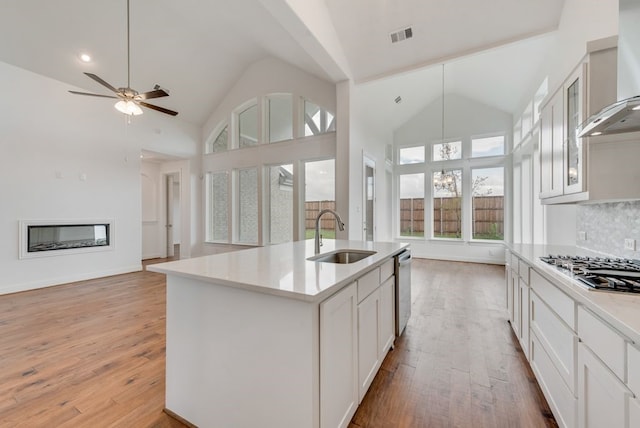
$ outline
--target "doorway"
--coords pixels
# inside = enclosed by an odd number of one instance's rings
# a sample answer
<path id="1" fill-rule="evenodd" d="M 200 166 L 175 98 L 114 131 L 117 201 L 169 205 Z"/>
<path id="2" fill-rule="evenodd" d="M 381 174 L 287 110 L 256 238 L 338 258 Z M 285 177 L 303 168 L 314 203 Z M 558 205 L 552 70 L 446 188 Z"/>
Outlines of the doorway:
<path id="1" fill-rule="evenodd" d="M 181 204 L 180 175 L 177 171 L 173 173 L 165 174 L 166 191 L 165 204 L 165 217 L 166 251 L 167 257 L 180 259 L 181 231 Z"/>
<path id="2" fill-rule="evenodd" d="M 365 241 L 374 241 L 375 235 L 375 213 L 375 161 L 363 154 L 363 194 L 364 198 L 363 205 L 363 237 Z"/>

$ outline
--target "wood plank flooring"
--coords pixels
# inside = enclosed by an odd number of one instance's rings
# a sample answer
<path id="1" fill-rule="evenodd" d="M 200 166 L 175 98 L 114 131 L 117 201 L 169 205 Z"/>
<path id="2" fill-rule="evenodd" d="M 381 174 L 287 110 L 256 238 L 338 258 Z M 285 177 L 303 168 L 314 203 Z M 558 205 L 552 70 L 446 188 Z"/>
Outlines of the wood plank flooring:
<path id="1" fill-rule="evenodd" d="M 503 266 L 423 260 L 413 258 L 412 267 L 412 314 L 403 336 L 396 340 L 395 348 L 387 356 L 372 385 L 351 422 L 350 428 L 405 427 L 556 427 L 557 425 L 507 320 Z"/>
<path id="2" fill-rule="evenodd" d="M 165 283 L 163 275 L 145 271 L 4 296 L 0 296 L 0 427 L 185 427 L 162 412 L 164 404 L 165 332 Z M 556 425 L 506 320 L 504 297 L 504 267 L 496 266 L 432 261 L 413 259 L 413 313 L 405 332 L 387 358 L 351 423 L 350 428 L 375 427 L 539 427 Z"/>

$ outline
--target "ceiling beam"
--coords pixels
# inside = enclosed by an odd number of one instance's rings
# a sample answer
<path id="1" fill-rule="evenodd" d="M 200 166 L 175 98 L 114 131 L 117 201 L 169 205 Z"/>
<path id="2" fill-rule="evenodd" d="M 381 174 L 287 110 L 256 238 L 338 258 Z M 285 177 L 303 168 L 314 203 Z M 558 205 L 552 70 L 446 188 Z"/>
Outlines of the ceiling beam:
<path id="1" fill-rule="evenodd" d="M 352 79 L 352 74 L 347 59 L 326 6 L 323 0 L 258 0 L 273 16 L 280 24 L 308 53 L 331 78 L 335 82 Z"/>

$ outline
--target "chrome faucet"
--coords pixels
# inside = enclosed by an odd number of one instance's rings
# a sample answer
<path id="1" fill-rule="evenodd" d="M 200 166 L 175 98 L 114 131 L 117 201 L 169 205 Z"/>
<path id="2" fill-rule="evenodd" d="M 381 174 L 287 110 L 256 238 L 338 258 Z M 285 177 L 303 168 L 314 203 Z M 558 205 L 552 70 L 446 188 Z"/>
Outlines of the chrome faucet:
<path id="1" fill-rule="evenodd" d="M 320 248 L 321 244 L 320 239 L 320 219 L 323 214 L 328 213 L 333 214 L 337 221 L 338 227 L 340 231 L 344 231 L 345 226 L 337 212 L 331 209 L 325 209 L 320 212 L 316 218 L 315 227 L 315 254 L 320 254 Z"/>

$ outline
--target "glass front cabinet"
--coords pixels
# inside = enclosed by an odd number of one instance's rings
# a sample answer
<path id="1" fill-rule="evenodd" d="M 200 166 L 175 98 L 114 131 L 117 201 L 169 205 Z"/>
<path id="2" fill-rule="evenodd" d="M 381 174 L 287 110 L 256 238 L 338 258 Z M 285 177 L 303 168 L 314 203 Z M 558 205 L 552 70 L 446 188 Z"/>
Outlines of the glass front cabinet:
<path id="1" fill-rule="evenodd" d="M 584 182 L 584 161 L 583 138 L 577 138 L 577 129 L 585 118 L 583 114 L 586 110 L 585 100 L 586 98 L 583 89 L 587 71 L 587 63 L 582 63 L 576 69 L 563 86 L 565 103 L 564 102 L 565 124 L 565 128 L 563 158 L 563 194 L 570 194 L 585 191 Z"/>

